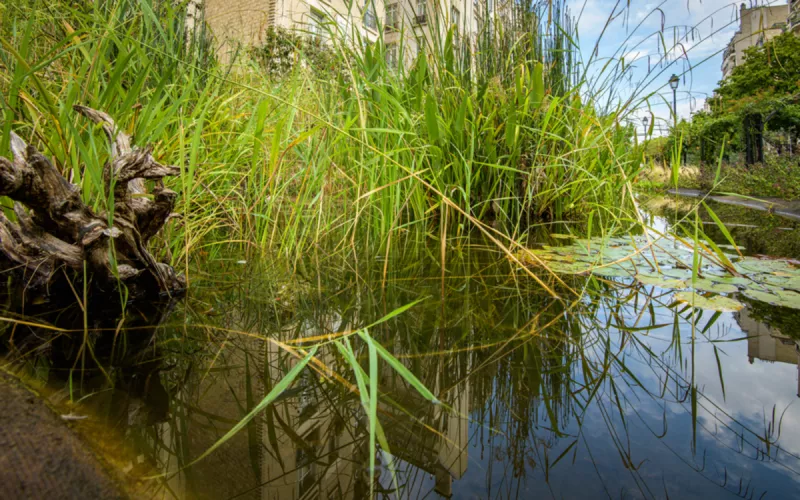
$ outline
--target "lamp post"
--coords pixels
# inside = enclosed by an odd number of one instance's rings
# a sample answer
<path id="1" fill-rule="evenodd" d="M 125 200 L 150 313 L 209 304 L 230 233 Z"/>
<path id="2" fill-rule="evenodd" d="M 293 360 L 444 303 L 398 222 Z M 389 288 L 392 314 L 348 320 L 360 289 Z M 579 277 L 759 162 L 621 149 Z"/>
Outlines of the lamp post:
<path id="1" fill-rule="evenodd" d="M 646 116 L 642 118 L 642 122 L 644 127 L 644 140 L 646 140 L 647 136 L 649 118 Z"/>
<path id="2" fill-rule="evenodd" d="M 680 80 L 680 78 L 674 73 L 669 80 L 669 84 L 673 92 L 673 107 L 674 123 L 674 127 L 677 128 L 677 123 L 678 119 L 677 116 L 676 97 L 676 93 Z"/>

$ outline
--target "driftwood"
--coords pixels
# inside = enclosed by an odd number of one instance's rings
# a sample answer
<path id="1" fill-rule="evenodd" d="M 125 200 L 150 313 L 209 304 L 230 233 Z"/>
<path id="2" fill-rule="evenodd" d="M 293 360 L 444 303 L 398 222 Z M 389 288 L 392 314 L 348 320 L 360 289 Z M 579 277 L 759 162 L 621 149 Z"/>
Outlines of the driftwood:
<path id="1" fill-rule="evenodd" d="M 178 194 L 164 187 L 162 177 L 179 175 L 179 168 L 160 164 L 152 157 L 152 147 L 131 147 L 130 137 L 118 129 L 112 119 L 105 113 L 81 106 L 74 106 L 75 111 L 101 125 L 111 144 L 111 156 L 104 168 L 105 189 L 114 194 L 113 225 L 108 225 L 108 214 L 96 213 L 82 201 L 80 189 L 65 179 L 44 155 L 12 132 L 11 143 L 13 162 L 0 156 L 0 195 L 13 199 L 17 222 L 13 222 L 0 211 L 0 270 L 10 272 L 25 283 L 26 290 L 47 291 L 56 280 L 82 278 L 85 270 L 94 284 L 102 289 L 114 289 L 121 283 L 137 295 L 157 293 L 175 294 L 185 289 L 185 280 L 168 265 L 157 261 L 148 250 L 148 243 L 168 221 Z M 150 195 L 146 193 L 145 180 L 155 180 L 155 186 Z"/>

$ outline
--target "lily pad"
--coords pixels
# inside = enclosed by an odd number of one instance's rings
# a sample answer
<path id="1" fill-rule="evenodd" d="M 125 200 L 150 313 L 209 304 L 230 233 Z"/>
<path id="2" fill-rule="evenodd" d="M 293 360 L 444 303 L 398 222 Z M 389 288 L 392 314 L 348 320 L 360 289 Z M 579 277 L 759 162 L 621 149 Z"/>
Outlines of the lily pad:
<path id="1" fill-rule="evenodd" d="M 633 273 L 625 269 L 618 266 L 610 266 L 606 267 L 602 267 L 591 270 L 593 274 L 605 277 L 631 277 Z"/>
<path id="2" fill-rule="evenodd" d="M 730 277 L 730 273 L 726 270 L 722 268 L 716 267 L 705 267 L 701 269 L 701 274 L 708 276 L 724 278 Z M 737 284 L 736 282 L 731 284 Z"/>
<path id="3" fill-rule="evenodd" d="M 551 270 L 558 273 L 571 274 L 579 274 L 583 273 L 588 272 L 590 268 L 584 263 L 576 262 L 570 263 L 568 262 L 555 261 L 547 263 L 547 267 Z"/>
<path id="4" fill-rule="evenodd" d="M 743 295 L 754 300 L 772 305 L 780 305 L 780 297 L 777 296 L 768 292 L 754 289 L 746 289 L 742 291 Z"/>
<path id="5" fill-rule="evenodd" d="M 766 286 L 767 291 L 744 289 L 743 294 L 751 299 L 767 303 L 772 305 L 786 307 L 796 309 L 800 309 L 800 293 L 791 290 L 787 290 L 773 286 Z"/>
<path id="6" fill-rule="evenodd" d="M 738 287 L 734 284 L 716 283 L 709 279 L 699 279 L 692 283 L 691 282 L 692 287 L 697 290 L 718 293 L 734 293 L 738 291 Z"/>
<path id="7" fill-rule="evenodd" d="M 771 304 L 800 309 L 800 265 L 794 260 L 731 256 L 736 273 L 732 273 L 720 265 L 713 254 L 703 255 L 700 264 L 699 275 L 692 285 L 692 267 L 693 261 L 692 248 L 674 240 L 661 238 L 649 241 L 642 236 L 628 236 L 609 238 L 587 238 L 563 241 L 573 239 L 571 235 L 553 235 L 561 243 L 532 251 L 536 259 L 530 255 L 520 254 L 521 261 L 529 266 L 544 265 L 554 272 L 566 274 L 591 274 L 608 278 L 633 277 L 640 283 L 676 291 L 685 290 L 677 297 L 694 300 L 696 307 L 715 310 L 738 310 L 740 304 L 729 296 L 707 296 L 705 292 L 725 295 L 740 292 L 749 298 Z M 651 243 L 651 247 L 639 252 L 638 250 Z"/>
<path id="8" fill-rule="evenodd" d="M 636 276 L 637 281 L 647 285 L 652 285 L 667 289 L 686 289 L 686 282 L 678 279 L 670 279 L 644 274 L 640 274 Z"/>
<path id="9" fill-rule="evenodd" d="M 749 286 L 754 282 L 750 279 L 745 277 L 736 277 L 728 274 L 724 276 L 720 276 L 712 275 L 710 280 L 716 283 L 732 285 L 745 286 Z"/>
<path id="10" fill-rule="evenodd" d="M 770 274 L 768 275 L 760 275 L 756 277 L 757 282 L 772 286 L 776 286 L 785 289 L 789 289 L 797 291 L 800 291 L 800 277 L 794 276 L 792 277 L 778 276 Z"/>
<path id="11" fill-rule="evenodd" d="M 663 275 L 672 278 L 683 280 L 691 280 L 692 276 L 692 270 L 688 269 L 670 268 L 666 269 L 662 268 L 661 271 Z"/>
<path id="12" fill-rule="evenodd" d="M 696 308 L 721 312 L 735 312 L 741 310 L 745 305 L 735 299 L 718 295 L 710 297 L 705 297 L 696 293 L 684 291 L 676 293 L 673 297 L 679 302 L 687 303 Z"/>
<path id="13" fill-rule="evenodd" d="M 746 257 L 738 262 L 734 263 L 734 267 L 742 274 L 759 273 L 791 273 L 796 270 L 793 266 L 786 262 L 781 260 L 762 260 L 749 257 Z"/>
<path id="14" fill-rule="evenodd" d="M 728 244 L 719 244 L 717 245 L 720 249 L 733 250 L 737 250 L 737 248 L 732 245 Z M 745 246 L 738 246 L 738 250 L 741 251 L 745 250 Z"/>
<path id="15" fill-rule="evenodd" d="M 630 256 L 634 253 L 633 249 L 629 248 L 619 247 L 614 247 L 612 248 L 604 248 L 601 250 L 603 258 L 609 261 L 614 261 L 618 260 L 623 259 Z"/>
<path id="16" fill-rule="evenodd" d="M 776 290 L 777 295 L 781 298 L 782 305 L 788 305 L 786 306 L 800 309 L 800 293 L 791 290 L 782 290 Z"/>

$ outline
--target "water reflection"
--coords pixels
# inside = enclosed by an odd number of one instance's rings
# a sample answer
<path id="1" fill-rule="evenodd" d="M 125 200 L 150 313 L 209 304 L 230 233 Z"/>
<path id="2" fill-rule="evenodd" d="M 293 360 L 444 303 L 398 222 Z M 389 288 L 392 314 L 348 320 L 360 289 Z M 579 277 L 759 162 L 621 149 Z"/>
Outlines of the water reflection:
<path id="1" fill-rule="evenodd" d="M 101 449 L 132 479 L 158 473 L 164 478 L 136 483 L 142 496 L 161 498 L 364 498 L 370 492 L 369 455 L 375 452 L 379 468 L 375 488 L 379 496 L 408 498 L 667 497 L 793 496 L 800 477 L 800 412 L 796 409 L 797 361 L 794 332 L 779 324 L 784 314 L 757 304 L 737 315 L 703 313 L 672 304 L 670 292 L 625 281 L 570 276 L 569 287 L 588 292 L 580 300 L 557 288 L 568 301 L 555 300 L 480 240 L 450 247 L 443 273 L 437 247 L 409 246 L 383 260 L 373 259 L 339 267 L 312 257 L 294 268 L 290 279 L 272 265 L 220 261 L 207 270 L 213 278 L 195 280 L 187 300 L 147 312 L 129 310 L 124 326 L 109 312 L 90 320 L 85 335 L 81 308 L 35 314 L 37 320 L 75 331 L 67 333 L 16 324 L 2 334 L 13 368 L 52 388 L 55 402 L 80 401 L 70 411 L 91 416 L 79 423 Z M 353 370 L 330 344 L 320 350 L 317 361 L 259 417 L 203 461 L 187 467 L 261 401 L 296 362 L 305 339 L 361 328 L 395 309 L 423 297 L 424 301 L 397 317 L 370 330 L 371 335 L 404 363 L 443 403 L 435 406 L 426 400 L 387 363 L 379 364 L 379 416 L 388 446 L 387 455 L 369 448 L 368 419 L 353 388 Z M 352 347 L 366 369 L 366 344 L 351 336 Z M 394 482 L 387 459 L 391 456 L 396 473 Z"/>
<path id="2" fill-rule="evenodd" d="M 800 225 L 797 221 L 740 206 L 709 202 L 712 209 L 725 225 L 737 243 L 745 250 L 744 254 L 792 258 L 800 258 Z M 697 203 L 695 199 L 672 196 L 643 197 L 642 206 L 646 207 L 648 216 L 662 218 L 666 220 L 679 220 L 687 216 Z M 699 212 L 705 232 L 716 242 L 725 243 L 726 239 L 705 209 L 700 207 Z"/>

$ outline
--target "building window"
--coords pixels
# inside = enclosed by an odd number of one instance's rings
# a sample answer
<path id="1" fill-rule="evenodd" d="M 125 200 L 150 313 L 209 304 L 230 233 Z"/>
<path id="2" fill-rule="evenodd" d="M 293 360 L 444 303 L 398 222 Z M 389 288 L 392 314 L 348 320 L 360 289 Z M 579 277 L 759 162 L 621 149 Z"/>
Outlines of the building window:
<path id="1" fill-rule="evenodd" d="M 458 9 L 454 6 L 452 6 L 451 9 L 451 20 L 452 24 L 456 26 L 456 31 L 460 25 L 460 13 Z"/>
<path id="2" fill-rule="evenodd" d="M 424 35 L 421 35 L 416 37 L 416 56 L 419 57 L 423 55 L 425 48 L 425 39 Z"/>
<path id="3" fill-rule="evenodd" d="M 377 18 L 375 6 L 373 0 L 367 0 L 367 4 L 365 6 L 363 21 L 365 27 L 373 30 L 377 29 Z"/>
<path id="4" fill-rule="evenodd" d="M 385 55 L 387 66 L 391 68 L 398 68 L 398 47 L 396 43 L 386 44 L 386 55 Z"/>
<path id="5" fill-rule="evenodd" d="M 386 5 L 386 16 L 385 27 L 388 29 L 398 29 L 400 24 L 399 13 L 399 5 L 400 4 L 396 3 Z"/>
<path id="6" fill-rule="evenodd" d="M 416 7 L 416 20 L 418 24 L 425 24 L 427 21 L 426 16 L 427 4 L 427 0 L 417 0 Z"/>
<path id="7" fill-rule="evenodd" d="M 308 25 L 308 31 L 310 35 L 313 39 L 321 39 L 323 36 L 324 17 L 322 13 L 312 9 L 310 12 L 310 17 Z"/>

